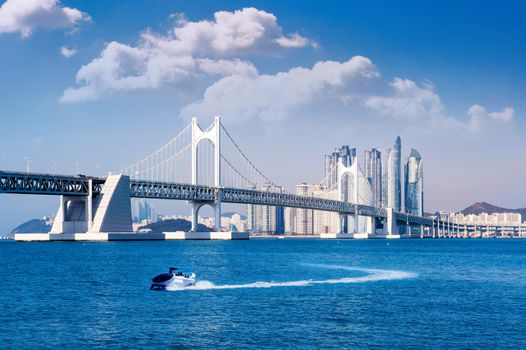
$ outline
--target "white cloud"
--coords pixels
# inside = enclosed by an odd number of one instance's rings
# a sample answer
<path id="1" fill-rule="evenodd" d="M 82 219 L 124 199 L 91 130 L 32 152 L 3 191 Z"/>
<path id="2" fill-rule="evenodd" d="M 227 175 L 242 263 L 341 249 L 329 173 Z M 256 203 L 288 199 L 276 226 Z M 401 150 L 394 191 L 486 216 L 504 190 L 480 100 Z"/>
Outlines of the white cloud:
<path id="1" fill-rule="evenodd" d="M 219 11 L 214 14 L 214 21 L 206 21 L 190 22 L 178 16 L 178 25 L 173 29 L 170 43 L 178 49 L 193 53 L 236 54 L 251 52 L 267 49 L 277 45 L 283 47 L 303 47 L 309 45 L 309 40 L 297 34 L 287 37 L 283 35 L 282 29 L 277 23 L 277 19 L 273 14 L 253 8 L 245 8 L 234 12 L 224 11 Z"/>
<path id="2" fill-rule="evenodd" d="M 471 130 L 476 131 L 480 129 L 482 125 L 492 121 L 496 121 L 502 123 L 507 123 L 513 121 L 514 109 L 510 107 L 506 107 L 500 112 L 487 112 L 485 108 L 477 104 L 470 106 L 467 114 L 468 118 L 467 124 Z"/>
<path id="3" fill-rule="evenodd" d="M 364 105 L 381 114 L 406 119 L 420 119 L 428 117 L 436 117 L 442 115 L 444 109 L 440 98 L 434 90 L 434 86 L 430 83 L 419 85 L 408 79 L 397 78 L 389 83 L 390 91 L 384 95 L 370 96 L 363 99 Z"/>
<path id="4" fill-rule="evenodd" d="M 214 20 L 191 22 L 179 14 L 175 15 L 176 25 L 165 37 L 149 31 L 142 34 L 139 42 L 135 47 L 116 42 L 110 42 L 97 58 L 81 68 L 76 75 L 76 81 L 79 86 L 67 89 L 61 98 L 62 102 L 78 102 L 98 99 L 114 92 L 138 89 L 150 89 L 157 88 L 167 83 L 175 84 L 203 76 L 226 76 L 233 75 L 252 76 L 257 75 L 257 69 L 248 61 L 233 57 L 237 55 L 247 55 L 259 52 L 271 51 L 280 48 L 299 47 L 308 45 L 309 41 L 297 34 L 287 37 L 283 35 L 282 29 L 278 26 L 276 17 L 272 14 L 252 8 L 246 8 L 233 12 L 221 11 L 214 13 Z"/>
<path id="5" fill-rule="evenodd" d="M 315 47 L 317 47 L 317 43 L 313 42 L 302 36 L 296 33 L 295 33 L 288 37 L 282 37 L 275 39 L 275 42 L 279 44 L 280 46 L 285 47 L 293 48 L 304 47 L 310 44 Z"/>
<path id="6" fill-rule="evenodd" d="M 0 33 L 10 33 L 19 32 L 23 38 L 30 36 L 35 29 L 40 27 L 49 29 L 70 28 L 75 27 L 79 22 L 91 20 L 88 15 L 75 8 L 65 7 L 61 6 L 59 0 L 7 0 L 0 8 Z"/>
<path id="7" fill-rule="evenodd" d="M 379 74 L 375 67 L 368 58 L 357 56 L 345 62 L 324 61 L 316 63 L 311 69 L 299 67 L 274 75 L 243 76 L 235 75 L 224 78 L 207 88 L 202 100 L 186 106 L 182 111 L 182 115 L 186 117 L 197 115 L 212 115 L 221 114 L 229 119 L 244 120 L 256 118 L 267 121 L 275 121 L 289 117 L 292 111 L 299 107 L 307 105 L 317 98 L 339 98 L 355 86 L 361 86 L 363 81 L 377 78 Z"/>
<path id="8" fill-rule="evenodd" d="M 503 111 L 488 113 L 480 106 L 476 105 L 470 108 L 467 120 L 455 118 L 447 115 L 440 97 L 431 81 L 418 84 L 409 79 L 395 78 L 391 82 L 384 81 L 373 63 L 367 57 L 357 56 L 345 62 L 324 61 L 316 63 L 311 69 L 298 67 L 272 75 L 230 76 L 221 79 L 207 88 L 201 100 L 191 103 L 181 110 L 181 117 L 221 115 L 229 120 L 244 120 L 257 119 L 267 121 L 275 121 L 284 119 L 293 115 L 312 116 L 313 106 L 317 106 L 342 116 L 349 117 L 348 107 L 352 105 L 365 107 L 375 113 L 405 125 L 413 125 L 427 129 L 434 128 L 450 130 L 475 132 L 479 130 L 482 122 L 510 122 L 513 118 L 513 109 L 506 107 Z"/>
<path id="9" fill-rule="evenodd" d="M 63 57 L 68 58 L 75 56 L 78 52 L 76 49 L 71 49 L 65 46 L 62 46 L 59 50 L 59 52 Z"/>
<path id="10" fill-rule="evenodd" d="M 141 45 L 134 47 L 115 42 L 110 42 L 101 53 L 100 56 L 81 68 L 77 73 L 76 80 L 80 87 L 68 88 L 61 98 L 61 102 L 79 102 L 99 99 L 106 95 L 119 91 L 127 91 L 139 89 L 151 89 L 158 88 L 166 83 L 176 84 L 203 75 L 257 74 L 257 70 L 250 62 L 237 59 L 200 59 L 187 54 L 177 54 L 164 47 L 162 43 L 145 40 Z"/>

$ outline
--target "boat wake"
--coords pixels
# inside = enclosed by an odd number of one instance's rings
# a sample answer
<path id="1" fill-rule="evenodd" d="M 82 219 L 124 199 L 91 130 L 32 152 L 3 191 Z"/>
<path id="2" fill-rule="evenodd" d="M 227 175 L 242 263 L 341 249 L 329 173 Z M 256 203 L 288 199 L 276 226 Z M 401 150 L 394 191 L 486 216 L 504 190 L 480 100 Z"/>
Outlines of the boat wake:
<path id="1" fill-rule="evenodd" d="M 361 268 L 341 265 L 315 264 L 309 264 L 305 266 L 323 269 L 327 269 L 351 271 L 364 273 L 363 276 L 337 278 L 333 279 L 318 280 L 314 279 L 280 282 L 267 282 L 261 281 L 243 284 L 230 284 L 218 285 L 206 280 L 198 280 L 193 286 L 183 287 L 174 287 L 165 289 L 172 291 L 195 290 L 208 290 L 231 289 L 256 288 L 291 287 L 303 287 L 321 284 L 341 284 L 360 283 L 393 280 L 398 280 L 414 278 L 418 275 L 413 273 L 404 271 Z"/>

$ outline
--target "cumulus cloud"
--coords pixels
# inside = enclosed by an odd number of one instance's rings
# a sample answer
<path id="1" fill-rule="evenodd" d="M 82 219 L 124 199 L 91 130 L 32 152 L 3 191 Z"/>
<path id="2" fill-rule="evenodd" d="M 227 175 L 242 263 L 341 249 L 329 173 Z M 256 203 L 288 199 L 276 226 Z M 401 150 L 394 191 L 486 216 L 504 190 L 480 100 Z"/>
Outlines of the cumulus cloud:
<path id="1" fill-rule="evenodd" d="M 389 83 L 390 90 L 386 95 L 370 96 L 363 99 L 363 104 L 373 110 L 383 115 L 393 116 L 399 118 L 419 119 L 423 117 L 435 117 L 440 116 L 443 112 L 443 106 L 440 97 L 434 90 L 434 86 L 429 83 L 419 85 L 412 80 L 399 78 L 398 77 Z"/>
<path id="2" fill-rule="evenodd" d="M 355 86 L 361 87 L 364 81 L 378 78 L 379 74 L 376 68 L 368 58 L 357 56 L 345 62 L 324 61 L 316 63 L 311 69 L 299 67 L 274 75 L 267 75 L 247 76 L 235 75 L 223 78 L 206 89 L 203 100 L 187 105 L 182 111 L 183 116 L 222 114 L 230 119 L 245 120 L 255 118 L 267 121 L 275 121 L 289 117 L 290 113 L 299 107 L 307 105 L 317 98 L 340 98 Z"/>
<path id="3" fill-rule="evenodd" d="M 311 105 L 331 106 L 333 112 L 348 116 L 348 105 L 361 106 L 381 116 L 400 122 L 429 127 L 463 131 L 478 131 L 482 123 L 493 122 L 507 123 L 513 120 L 513 109 L 507 107 L 501 112 L 487 112 L 483 107 L 476 105 L 471 107 L 468 112 L 468 119 L 456 118 L 447 115 L 443 104 L 433 84 L 428 81 L 418 84 L 411 80 L 397 77 L 390 81 L 384 81 L 375 65 L 367 57 L 357 56 L 345 62 L 324 61 L 316 63 L 312 68 L 298 67 L 272 75 L 232 76 L 224 77 L 206 89 L 202 99 L 185 106 L 181 112 L 182 117 L 222 115 L 230 120 L 244 120 L 257 119 L 265 121 L 275 121 L 284 119 L 294 115 L 309 115 Z"/>
<path id="4" fill-rule="evenodd" d="M 7 0 L 0 8 L 0 33 L 12 33 L 19 32 L 23 38 L 30 36 L 36 28 L 46 28 L 50 29 L 69 28 L 74 28 L 79 22 L 91 20 L 89 16 L 77 9 L 68 7 L 61 6 L 59 0 Z"/>
<path id="5" fill-rule="evenodd" d="M 113 41 L 107 44 L 99 56 L 80 69 L 75 77 L 78 86 L 67 89 L 61 98 L 61 102 L 78 102 L 98 99 L 106 95 L 119 91 L 157 88 L 167 83 L 177 84 L 188 79 L 193 79 L 204 76 L 228 76 L 232 75 L 251 76 L 257 75 L 257 69 L 247 60 L 238 57 L 278 49 L 295 48 L 309 45 L 309 40 L 297 34 L 285 36 L 274 15 L 254 8 L 246 8 L 233 12 L 223 11 L 215 12 L 213 20 L 205 20 L 194 22 L 189 21 L 182 15 L 176 15 L 175 27 L 164 36 L 148 31 L 142 34 L 136 47 Z"/>
<path id="6" fill-rule="evenodd" d="M 279 45 L 283 47 L 288 47 L 292 48 L 303 47 L 309 45 L 313 45 L 311 46 L 317 47 L 317 43 L 306 38 L 296 33 L 295 33 L 288 37 L 283 37 L 283 36 L 276 39 L 275 38 L 275 42 Z"/>
<path id="7" fill-rule="evenodd" d="M 277 23 L 277 19 L 273 14 L 253 8 L 245 8 L 234 12 L 224 11 L 219 11 L 214 14 L 214 21 L 205 21 L 191 22 L 178 17 L 178 25 L 173 30 L 171 44 L 178 48 L 189 52 L 223 54 L 237 54 L 257 51 L 277 45 L 283 47 L 303 47 L 309 45 L 310 41 L 298 34 L 294 34 L 288 37 L 284 35 L 282 29 Z"/>
<path id="8" fill-rule="evenodd" d="M 63 57 L 68 58 L 75 56 L 78 52 L 76 49 L 71 49 L 65 46 L 62 46 L 59 50 L 59 52 Z"/>
<path id="9" fill-rule="evenodd" d="M 476 131 L 480 129 L 484 123 L 495 121 L 502 123 L 507 123 L 513 120 L 514 113 L 514 109 L 510 107 L 506 107 L 500 112 L 487 112 L 485 108 L 477 104 L 475 104 L 469 108 L 467 115 L 468 115 L 468 119 L 467 123 L 470 129 Z"/>

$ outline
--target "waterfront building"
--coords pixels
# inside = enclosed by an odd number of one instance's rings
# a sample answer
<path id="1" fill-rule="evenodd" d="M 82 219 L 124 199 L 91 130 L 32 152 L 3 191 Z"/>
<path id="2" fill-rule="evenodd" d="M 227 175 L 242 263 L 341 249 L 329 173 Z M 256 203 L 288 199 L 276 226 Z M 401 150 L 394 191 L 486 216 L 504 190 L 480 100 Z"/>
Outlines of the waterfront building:
<path id="1" fill-rule="evenodd" d="M 266 205 L 257 205 L 247 204 L 247 229 L 252 232 L 272 235 L 279 234 L 283 234 L 285 231 L 285 227 L 284 208 Z M 271 184 L 265 184 L 262 189 L 263 191 L 276 192 L 282 192 L 283 188 L 280 186 L 275 186 Z"/>
<path id="2" fill-rule="evenodd" d="M 420 154 L 413 148 L 405 163 L 404 170 L 404 199 L 405 197 L 404 205 L 406 213 L 422 216 L 424 211 L 423 173 L 423 166 Z"/>
<path id="3" fill-rule="evenodd" d="M 231 231 L 244 232 L 246 231 L 246 224 L 245 220 L 243 220 L 240 214 L 236 213 L 235 213 L 230 217 L 222 217 L 221 220 L 221 227 L 226 228 Z"/>
<path id="4" fill-rule="evenodd" d="M 365 176 L 371 187 L 372 200 L 372 204 L 376 206 L 380 206 L 382 202 L 382 172 L 381 151 L 378 149 L 374 148 L 369 151 L 365 151 L 364 164 L 365 162 Z"/>
<path id="5" fill-rule="evenodd" d="M 473 225 L 483 225 L 506 226 L 517 226 L 521 225 L 522 221 L 522 217 L 520 213 L 513 213 L 493 213 L 467 214 L 467 215 L 460 213 L 442 213 L 440 217 L 444 220 L 448 220 L 452 222 L 460 224 Z"/>
<path id="6" fill-rule="evenodd" d="M 144 223 L 142 222 L 150 223 L 156 221 L 155 212 L 153 208 L 147 200 L 143 199 L 135 199 L 135 201 L 132 209 L 133 213 L 132 213 L 135 223 Z"/>
<path id="7" fill-rule="evenodd" d="M 255 232 L 259 232 L 258 229 L 260 226 L 260 213 L 259 206 L 251 204 L 247 204 L 247 227 L 248 231 Z"/>
<path id="8" fill-rule="evenodd" d="M 320 211 L 314 211 L 313 226 L 313 234 L 328 233 L 337 233 L 341 231 L 340 224 L 340 218 L 339 214 L 334 212 Z M 312 196 L 327 199 L 339 200 L 339 195 L 337 189 L 328 190 L 321 186 L 312 186 L 311 192 Z"/>
<path id="9" fill-rule="evenodd" d="M 389 149 L 383 149 L 381 156 L 381 161 L 382 167 L 381 171 L 382 175 L 382 187 L 381 192 L 382 204 L 384 207 L 393 208 L 397 211 L 402 211 L 401 180 L 401 138 L 398 136 L 393 147 Z"/>
<path id="10" fill-rule="evenodd" d="M 321 211 L 317 211 L 310 209 L 293 208 L 286 211 L 286 224 L 287 230 L 290 234 L 307 235 L 316 235 L 322 233 L 336 233 L 340 231 L 339 213 Z M 303 183 L 296 186 L 296 195 L 338 200 L 339 196 L 337 189 L 327 190 L 325 186 L 315 184 L 309 184 Z"/>
<path id="11" fill-rule="evenodd" d="M 284 228 L 285 234 L 287 234 L 292 235 L 296 233 L 296 210 L 298 209 L 294 208 L 293 208 L 288 207 L 284 208 Z"/>
<path id="12" fill-rule="evenodd" d="M 296 220 L 295 227 L 296 231 L 295 234 L 302 235 L 310 235 L 314 234 L 314 211 L 310 209 L 306 209 L 296 208 Z M 310 195 L 311 185 L 305 184 L 307 183 L 303 183 L 296 186 L 296 195 L 306 196 Z"/>

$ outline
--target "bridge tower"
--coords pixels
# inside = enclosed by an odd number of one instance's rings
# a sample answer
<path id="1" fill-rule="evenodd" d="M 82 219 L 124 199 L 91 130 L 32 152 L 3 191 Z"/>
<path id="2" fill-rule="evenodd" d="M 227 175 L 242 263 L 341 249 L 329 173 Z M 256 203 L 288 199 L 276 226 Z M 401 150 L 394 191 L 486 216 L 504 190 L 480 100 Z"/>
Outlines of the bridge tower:
<path id="1" fill-rule="evenodd" d="M 192 118 L 191 125 L 191 180 L 193 185 L 198 185 L 199 164 L 198 159 L 198 146 L 200 142 L 208 140 L 214 145 L 214 186 L 218 190 L 216 201 L 189 201 L 192 208 L 192 224 L 191 231 L 198 231 L 198 214 L 201 207 L 205 205 L 209 205 L 214 209 L 215 217 L 215 231 L 221 231 L 221 144 L 221 120 L 219 116 L 215 116 L 212 126 L 205 130 L 202 130 L 196 117 Z"/>
<path id="2" fill-rule="evenodd" d="M 353 216 L 353 233 L 359 233 L 360 227 L 360 217 L 358 213 L 358 204 L 371 204 L 369 203 L 360 203 L 359 190 L 360 192 L 359 181 L 359 173 L 358 162 L 354 161 L 350 166 L 344 164 L 340 157 L 337 164 L 337 188 L 341 201 L 352 202 L 356 204 L 355 213 Z M 373 233 L 374 222 L 372 217 L 367 217 L 366 232 L 367 234 Z M 347 220 L 346 215 L 341 215 L 340 222 L 340 229 L 341 233 L 345 233 L 346 223 Z M 352 189 L 348 188 L 344 188 L 343 183 L 347 178 L 350 178 L 353 185 Z M 344 194 L 344 190 L 350 191 L 351 193 Z"/>

